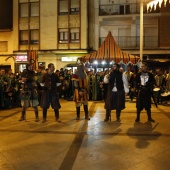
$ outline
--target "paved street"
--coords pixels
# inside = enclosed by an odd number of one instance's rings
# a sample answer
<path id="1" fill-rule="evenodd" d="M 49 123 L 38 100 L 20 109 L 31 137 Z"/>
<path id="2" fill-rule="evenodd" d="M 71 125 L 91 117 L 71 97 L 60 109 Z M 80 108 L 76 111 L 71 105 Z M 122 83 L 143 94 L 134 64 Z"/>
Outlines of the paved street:
<path id="1" fill-rule="evenodd" d="M 170 104 L 164 105 L 158 105 L 158 109 L 152 104 L 152 117 L 157 122 L 151 123 L 147 122 L 147 116 L 145 111 L 141 111 L 141 123 L 135 123 L 136 113 L 135 102 L 126 101 L 126 109 L 122 111 L 120 123 L 116 122 L 115 111 L 112 111 L 112 118 L 111 122 L 103 122 L 105 116 L 104 103 L 102 102 L 89 102 L 89 114 L 92 120 L 88 121 L 84 121 L 84 116 L 83 107 L 81 107 L 81 118 L 79 122 L 75 120 L 76 115 L 74 102 L 70 101 L 61 100 L 60 117 L 62 121 L 61 123 L 55 122 L 54 113 L 52 109 L 48 110 L 47 123 L 37 122 L 34 121 L 34 113 L 32 108 L 28 108 L 27 112 L 26 121 L 18 122 L 21 114 L 21 108 L 17 108 L 8 110 L 0 110 L 0 170 L 67 170 L 71 169 L 76 170 L 139 170 L 169 170 L 170 164 Z M 42 110 L 39 109 L 40 117 L 42 121 Z"/>

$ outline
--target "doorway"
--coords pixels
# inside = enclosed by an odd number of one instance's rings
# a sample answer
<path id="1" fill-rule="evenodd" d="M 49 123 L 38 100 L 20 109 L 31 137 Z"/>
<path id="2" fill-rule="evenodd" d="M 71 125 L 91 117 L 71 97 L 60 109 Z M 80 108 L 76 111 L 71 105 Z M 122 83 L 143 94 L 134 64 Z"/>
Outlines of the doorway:
<path id="1" fill-rule="evenodd" d="M 15 66 L 15 70 L 16 74 L 18 72 L 23 72 L 24 68 L 25 70 L 26 68 L 27 63 L 16 63 Z"/>

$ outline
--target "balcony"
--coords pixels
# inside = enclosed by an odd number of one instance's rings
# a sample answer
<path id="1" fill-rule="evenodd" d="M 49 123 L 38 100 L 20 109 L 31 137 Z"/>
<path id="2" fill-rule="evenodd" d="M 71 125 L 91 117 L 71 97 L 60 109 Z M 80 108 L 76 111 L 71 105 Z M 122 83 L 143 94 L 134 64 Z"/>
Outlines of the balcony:
<path id="1" fill-rule="evenodd" d="M 123 49 L 139 49 L 140 47 L 140 37 L 138 36 L 114 36 L 115 41 L 120 48 Z M 159 48 L 158 43 L 158 36 L 145 36 L 143 37 L 144 43 L 144 49 L 157 49 Z M 101 46 L 101 45 L 105 39 L 105 37 L 100 37 L 99 42 L 99 46 Z"/>
<path id="2" fill-rule="evenodd" d="M 133 14 L 140 14 L 140 3 L 126 3 L 122 4 L 118 4 L 100 5 L 99 8 L 99 16 L 112 15 L 118 15 Z M 144 4 L 144 8 L 143 12 L 146 13 L 147 13 L 147 9 L 146 4 Z"/>

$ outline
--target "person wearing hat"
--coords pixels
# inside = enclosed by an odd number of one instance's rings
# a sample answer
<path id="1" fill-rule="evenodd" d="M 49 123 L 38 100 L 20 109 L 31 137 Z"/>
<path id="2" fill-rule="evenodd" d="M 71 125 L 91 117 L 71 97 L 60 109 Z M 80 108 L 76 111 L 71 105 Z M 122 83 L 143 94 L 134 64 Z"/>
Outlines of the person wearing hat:
<path id="1" fill-rule="evenodd" d="M 37 85 L 35 81 L 35 71 L 34 73 L 32 64 L 27 64 L 26 66 L 26 70 L 22 72 L 21 77 L 20 84 L 21 82 L 21 87 L 22 87 L 20 91 L 20 95 L 22 110 L 21 119 L 20 117 L 19 121 L 22 121 L 26 119 L 26 110 L 30 105 L 34 108 L 35 116 L 35 121 L 37 122 L 39 121 L 38 108 L 38 103 L 39 105 L 38 98 Z"/>
<path id="2" fill-rule="evenodd" d="M 120 119 L 121 109 L 122 111 L 125 107 L 125 94 L 127 95 L 129 92 L 128 81 L 126 75 L 119 71 L 119 65 L 116 63 L 114 63 L 112 67 L 112 72 L 104 77 L 104 82 L 107 83 L 108 83 L 108 89 L 105 101 L 106 116 L 104 120 L 105 122 L 109 121 L 109 119 L 111 116 L 111 110 L 116 110 L 116 118 L 118 122 L 122 121 Z"/>

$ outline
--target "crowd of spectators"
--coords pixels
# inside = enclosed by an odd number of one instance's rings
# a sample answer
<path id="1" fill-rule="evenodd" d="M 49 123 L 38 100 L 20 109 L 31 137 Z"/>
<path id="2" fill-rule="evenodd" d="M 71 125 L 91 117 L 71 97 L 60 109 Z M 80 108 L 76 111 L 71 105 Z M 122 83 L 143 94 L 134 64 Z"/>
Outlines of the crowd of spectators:
<path id="1" fill-rule="evenodd" d="M 21 73 L 20 72 L 16 73 L 13 73 L 11 68 L 6 74 L 5 69 L 1 68 L 3 69 L 0 69 L 0 109 L 6 109 L 16 107 L 20 107 L 20 96 L 19 98 L 21 88 L 20 77 Z M 89 97 L 89 101 L 104 101 L 106 95 L 107 89 L 107 84 L 104 83 L 104 76 L 108 74 L 111 69 L 107 69 L 104 71 L 102 71 L 94 73 L 94 70 L 90 69 L 87 68 L 86 72 L 87 76 L 87 88 Z M 56 70 L 55 72 L 59 77 L 62 85 L 58 88 L 59 95 L 60 99 L 68 100 L 72 101 L 73 99 L 74 89 L 72 77 L 73 77 L 76 71 L 76 68 L 73 73 L 71 69 L 65 69 L 61 68 L 60 70 Z M 159 92 L 156 92 L 155 98 L 157 103 L 161 102 L 162 98 L 159 95 L 165 92 L 170 92 L 170 71 L 168 70 L 164 71 L 160 68 L 159 68 L 157 69 L 156 70 L 154 74 L 153 72 L 156 82 L 155 87 L 159 89 Z M 129 96 L 131 100 L 136 97 L 135 94 L 135 79 L 136 71 L 132 70 L 130 70 L 130 67 L 127 67 L 125 71 L 121 67 L 121 70 L 127 77 L 129 82 L 129 84 L 130 89 Z M 36 69 L 36 74 L 35 79 L 37 84 L 37 88 L 39 91 L 39 101 L 41 96 L 41 91 L 40 80 L 42 76 L 47 70 L 42 67 L 39 67 L 37 71 Z"/>

